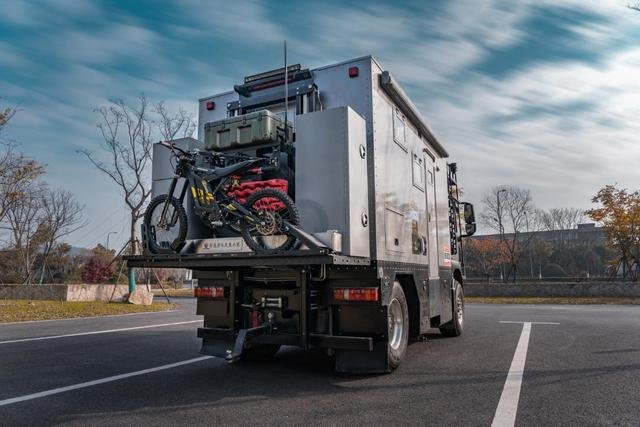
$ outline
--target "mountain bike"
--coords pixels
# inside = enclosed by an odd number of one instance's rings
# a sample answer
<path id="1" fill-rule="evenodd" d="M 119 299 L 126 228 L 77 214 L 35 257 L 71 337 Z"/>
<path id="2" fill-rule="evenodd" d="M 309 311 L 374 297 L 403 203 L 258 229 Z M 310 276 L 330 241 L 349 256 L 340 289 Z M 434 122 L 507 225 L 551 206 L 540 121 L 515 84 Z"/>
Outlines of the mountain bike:
<path id="1" fill-rule="evenodd" d="M 185 243 L 188 226 L 187 214 L 184 207 L 184 200 L 189 191 L 193 201 L 193 211 L 206 225 L 215 230 L 229 229 L 238 231 L 248 246 L 254 251 L 258 252 L 291 250 L 298 242 L 295 225 L 300 222 L 298 210 L 293 201 L 286 193 L 276 188 L 264 188 L 251 193 L 242 204 L 233 193 L 233 188 L 239 186 L 240 179 L 278 170 L 277 157 L 253 157 L 241 154 L 224 154 L 197 150 L 186 151 L 169 142 L 159 143 L 172 151 L 172 159 L 175 163 L 175 173 L 170 185 L 168 193 L 155 197 L 148 206 L 143 220 L 149 251 L 153 253 L 179 253 Z M 175 194 L 181 177 L 186 181 L 176 198 Z"/>

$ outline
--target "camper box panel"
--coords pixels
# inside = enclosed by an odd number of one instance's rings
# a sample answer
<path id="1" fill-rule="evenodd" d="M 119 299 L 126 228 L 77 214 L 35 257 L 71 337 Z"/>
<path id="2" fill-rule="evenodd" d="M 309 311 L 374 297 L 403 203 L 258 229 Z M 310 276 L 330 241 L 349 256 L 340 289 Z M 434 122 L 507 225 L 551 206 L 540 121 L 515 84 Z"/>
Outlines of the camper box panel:
<path id="1" fill-rule="evenodd" d="M 238 100 L 238 95 L 235 91 L 230 91 L 207 97 L 199 100 L 198 127 L 198 140 L 204 142 L 205 138 L 205 131 L 204 133 L 205 124 L 217 121 L 222 119 L 227 118 L 227 104 Z M 207 109 L 207 102 L 213 102 L 215 107 L 211 110 Z"/>
<path id="2" fill-rule="evenodd" d="M 373 153 L 373 130 L 371 86 L 371 78 L 372 56 L 366 56 L 313 70 L 314 80 L 318 87 L 323 109 L 328 109 L 348 106 L 365 120 L 366 142 L 366 153 Z M 376 239 L 375 234 L 375 221 L 374 214 L 375 210 L 373 166 L 373 156 L 366 155 L 367 167 L 367 180 L 369 215 L 369 240 L 370 256 L 374 258 L 376 253 L 375 248 Z M 353 67 L 358 67 L 358 77 L 349 77 L 349 69 Z"/>
<path id="3" fill-rule="evenodd" d="M 379 80 L 383 69 L 373 60 L 371 79 L 372 83 L 373 139 L 373 156 L 375 183 L 375 221 L 376 251 L 375 258 L 379 260 L 428 265 L 429 248 L 424 244 L 428 241 L 426 191 L 426 166 L 428 160 L 424 151 L 425 145 L 414 126 L 402 113 L 380 85 Z"/>

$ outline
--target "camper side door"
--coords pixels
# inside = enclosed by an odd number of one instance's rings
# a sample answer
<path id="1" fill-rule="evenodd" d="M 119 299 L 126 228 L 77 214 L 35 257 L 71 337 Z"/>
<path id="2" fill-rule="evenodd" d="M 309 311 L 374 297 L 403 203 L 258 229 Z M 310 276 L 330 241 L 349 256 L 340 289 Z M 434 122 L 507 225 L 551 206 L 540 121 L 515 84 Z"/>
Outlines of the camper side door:
<path id="1" fill-rule="evenodd" d="M 427 226 L 428 238 L 427 246 L 428 250 L 429 292 L 430 317 L 435 317 L 441 313 L 439 269 L 437 221 L 435 174 L 435 166 L 434 161 L 429 155 L 425 155 L 426 176 L 425 178 L 426 186 Z"/>

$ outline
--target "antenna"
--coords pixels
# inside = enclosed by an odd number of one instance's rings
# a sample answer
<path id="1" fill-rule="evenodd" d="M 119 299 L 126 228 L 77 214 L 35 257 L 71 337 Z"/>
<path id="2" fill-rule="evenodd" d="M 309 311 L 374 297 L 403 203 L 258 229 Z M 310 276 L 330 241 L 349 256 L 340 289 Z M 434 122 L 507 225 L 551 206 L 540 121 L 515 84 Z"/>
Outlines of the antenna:
<path id="1" fill-rule="evenodd" d="M 286 38 L 284 41 L 284 80 L 285 78 L 284 87 L 285 92 L 284 103 L 284 118 L 285 124 L 284 122 L 285 128 L 284 126 L 285 132 L 285 144 L 288 140 L 288 80 L 287 57 L 287 51 Z"/>

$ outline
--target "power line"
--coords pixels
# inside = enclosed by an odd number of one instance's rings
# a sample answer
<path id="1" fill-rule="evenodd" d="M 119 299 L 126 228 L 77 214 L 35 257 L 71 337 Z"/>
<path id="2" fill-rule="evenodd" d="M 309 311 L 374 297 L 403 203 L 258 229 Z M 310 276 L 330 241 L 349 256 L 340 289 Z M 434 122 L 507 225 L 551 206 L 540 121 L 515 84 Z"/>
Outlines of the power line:
<path id="1" fill-rule="evenodd" d="M 118 212 L 122 210 L 122 208 L 118 207 L 104 218 L 104 219 L 99 222 L 99 226 L 90 230 L 82 236 L 75 240 L 74 246 L 80 246 L 86 242 L 88 237 L 94 237 L 96 232 L 101 232 L 105 224 Z"/>

